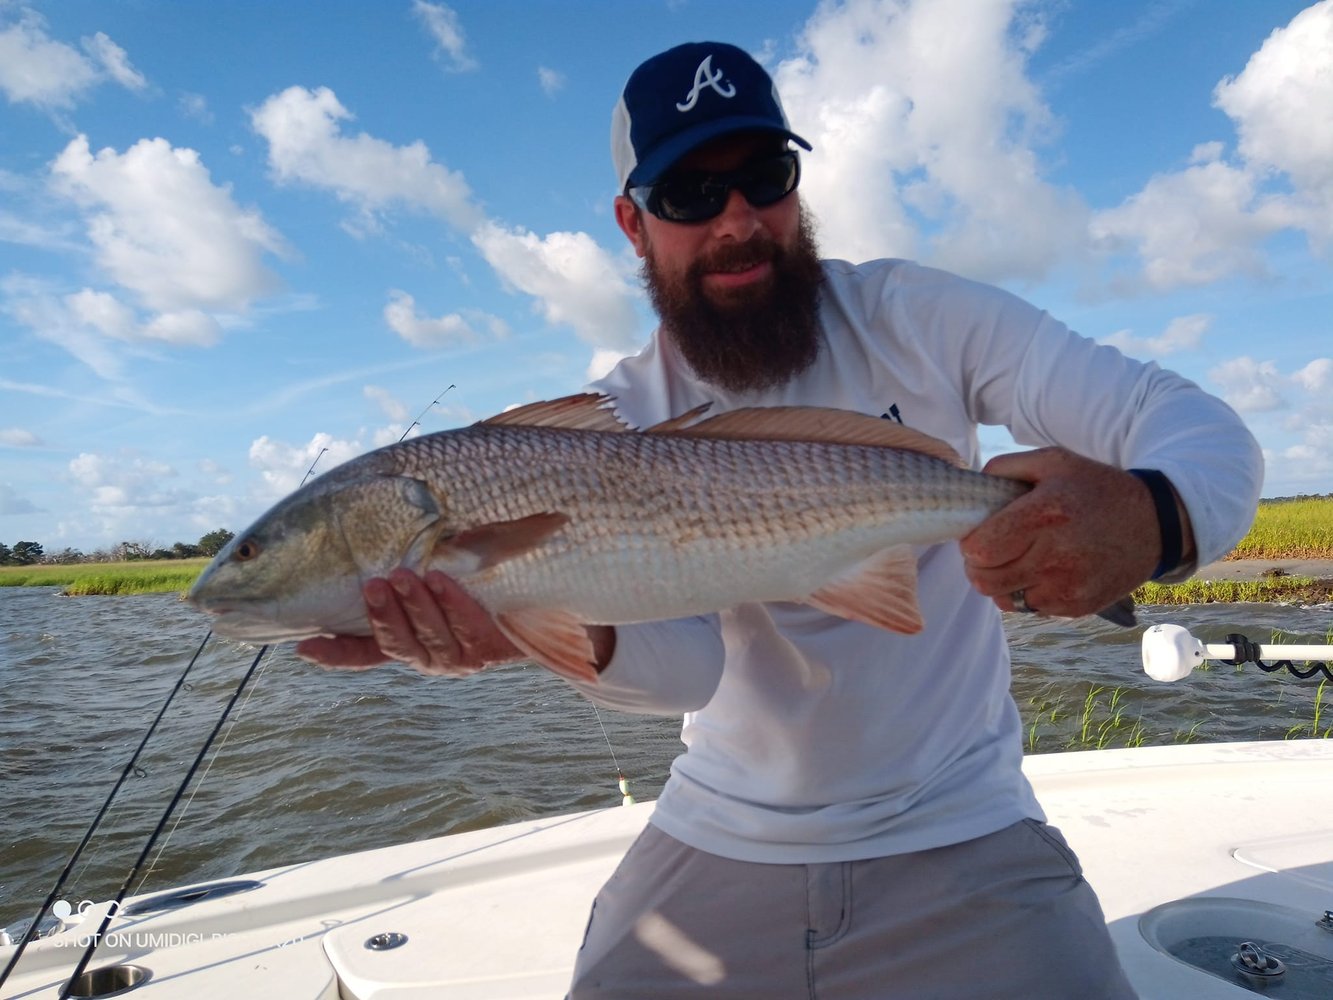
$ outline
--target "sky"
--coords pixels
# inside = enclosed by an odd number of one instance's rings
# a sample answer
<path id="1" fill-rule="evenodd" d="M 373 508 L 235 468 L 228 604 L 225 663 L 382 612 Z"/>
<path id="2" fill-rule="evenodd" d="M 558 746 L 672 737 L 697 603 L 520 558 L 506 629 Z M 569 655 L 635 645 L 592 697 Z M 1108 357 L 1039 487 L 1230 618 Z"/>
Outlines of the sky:
<path id="1" fill-rule="evenodd" d="M 303 479 L 403 435 L 460 427 L 516 404 L 569 394 L 644 344 L 654 325 L 633 254 L 611 215 L 610 113 L 626 77 L 641 60 L 678 42 L 713 38 L 746 47 L 773 73 L 793 127 L 816 147 L 804 157 L 801 194 L 816 215 L 823 254 L 854 260 L 903 256 L 1008 288 L 1090 337 L 1180 372 L 1236 407 L 1266 451 L 1265 497 L 1333 492 L 1333 5 L 1275 0 L 730 0 L 412 0 L 222 3 L 199 0 L 0 0 L 0 540 L 93 552 L 128 540 L 159 547 L 246 525 Z M 1015 447 L 1003 429 L 982 429 L 985 457 Z"/>

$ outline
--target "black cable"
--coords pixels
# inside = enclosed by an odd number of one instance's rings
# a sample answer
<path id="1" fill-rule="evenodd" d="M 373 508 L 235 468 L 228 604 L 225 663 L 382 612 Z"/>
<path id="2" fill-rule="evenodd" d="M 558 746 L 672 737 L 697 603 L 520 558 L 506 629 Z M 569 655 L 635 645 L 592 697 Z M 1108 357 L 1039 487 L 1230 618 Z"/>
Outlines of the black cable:
<path id="1" fill-rule="evenodd" d="M 87 831 L 73 853 L 50 893 L 32 921 L 7 965 L 0 974 L 0 987 L 6 981 L 29 943 L 36 937 L 40 922 L 58 898 L 83 852 L 105 817 L 113 801 L 130 774 L 141 777 L 146 773 L 138 766 L 137 761 L 162 720 L 176 695 L 183 689 L 188 689 L 186 679 L 212 635 L 211 629 L 192 657 L 141 740 Z"/>
<path id="2" fill-rule="evenodd" d="M 131 869 L 71 976 L 59 995 L 58 1000 L 68 1000 L 75 983 L 84 972 L 135 878 L 143 866 L 171 816 L 241 695 L 255 673 L 269 647 L 265 644 L 260 649 L 223 710 L 218 720 L 185 775 L 134 865 Z"/>
<path id="3" fill-rule="evenodd" d="M 1284 660 L 1268 665 L 1262 662 L 1258 655 L 1260 644 L 1254 643 L 1242 634 L 1228 634 L 1224 641 L 1233 647 L 1234 655 L 1233 659 L 1222 661 L 1230 665 L 1241 665 L 1245 663 L 1255 663 L 1263 672 L 1271 673 L 1284 669 L 1299 679 L 1305 680 L 1321 673 L 1328 680 L 1333 681 L 1333 670 L 1327 662 L 1311 661 L 1308 669 L 1298 669 L 1291 660 Z"/>

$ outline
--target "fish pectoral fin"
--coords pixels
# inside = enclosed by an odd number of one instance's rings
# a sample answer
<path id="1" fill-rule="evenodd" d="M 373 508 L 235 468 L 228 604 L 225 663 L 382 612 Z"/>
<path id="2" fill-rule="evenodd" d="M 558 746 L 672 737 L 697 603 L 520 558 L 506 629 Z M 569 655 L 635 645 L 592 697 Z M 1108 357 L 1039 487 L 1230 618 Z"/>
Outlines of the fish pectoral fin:
<path id="1" fill-rule="evenodd" d="M 905 634 L 915 634 L 922 630 L 924 623 L 917 600 L 916 587 L 917 580 L 915 555 L 909 546 L 894 546 L 864 560 L 801 601 L 833 615 Z"/>
<path id="2" fill-rule="evenodd" d="M 502 612 L 495 617 L 498 627 L 513 643 L 530 656 L 559 675 L 575 680 L 595 682 L 598 676 L 594 660 L 594 650 L 584 622 L 570 612 L 557 609 L 535 609 Z"/>
<path id="3" fill-rule="evenodd" d="M 568 515 L 558 512 L 543 512 L 514 520 L 478 525 L 450 535 L 441 536 L 434 543 L 426 565 L 454 575 L 461 575 L 482 570 L 532 551 L 565 526 L 570 520 Z"/>

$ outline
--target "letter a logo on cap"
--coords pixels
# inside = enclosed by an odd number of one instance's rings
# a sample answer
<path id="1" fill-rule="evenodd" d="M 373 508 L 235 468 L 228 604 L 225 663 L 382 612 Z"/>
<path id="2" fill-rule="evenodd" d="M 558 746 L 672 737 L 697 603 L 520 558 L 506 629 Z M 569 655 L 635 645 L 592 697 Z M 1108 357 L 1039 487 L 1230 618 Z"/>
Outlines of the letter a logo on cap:
<path id="1" fill-rule="evenodd" d="M 735 87 L 729 83 L 723 85 L 724 74 L 720 69 L 714 73 L 711 64 L 711 53 L 699 65 L 696 70 L 692 88 L 683 103 L 676 103 L 676 109 L 681 112 L 686 112 L 695 107 L 702 91 L 705 87 L 711 88 L 723 98 L 733 98 L 736 93 Z"/>

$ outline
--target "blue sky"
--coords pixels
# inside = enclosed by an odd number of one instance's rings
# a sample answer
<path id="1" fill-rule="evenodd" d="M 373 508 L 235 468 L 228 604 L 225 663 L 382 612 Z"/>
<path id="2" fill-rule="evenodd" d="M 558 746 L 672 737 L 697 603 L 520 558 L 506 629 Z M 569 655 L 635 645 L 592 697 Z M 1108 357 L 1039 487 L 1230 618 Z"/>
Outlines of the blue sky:
<path id="1" fill-rule="evenodd" d="M 417 417 L 426 432 L 460 426 L 517 403 L 567 394 L 643 343 L 653 325 L 627 245 L 610 215 L 609 110 L 637 62 L 676 42 L 712 37 L 747 47 L 773 71 L 795 128 L 814 143 L 801 184 L 827 256 L 912 258 L 1010 288 L 1090 336 L 1180 371 L 1238 408 L 1267 451 L 1267 497 L 1333 490 L 1333 2 L 1018 0 L 543 2 L 484 0 L 224 4 L 170 0 L 0 1 L 0 539 L 93 551 L 127 539 L 164 547 L 222 526 L 237 531 L 304 477 L 399 436 Z M 1013 447 L 1001 428 L 982 432 L 988 454 Z"/>

